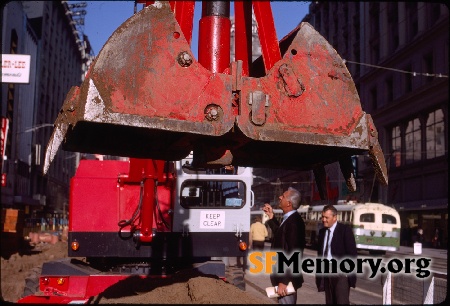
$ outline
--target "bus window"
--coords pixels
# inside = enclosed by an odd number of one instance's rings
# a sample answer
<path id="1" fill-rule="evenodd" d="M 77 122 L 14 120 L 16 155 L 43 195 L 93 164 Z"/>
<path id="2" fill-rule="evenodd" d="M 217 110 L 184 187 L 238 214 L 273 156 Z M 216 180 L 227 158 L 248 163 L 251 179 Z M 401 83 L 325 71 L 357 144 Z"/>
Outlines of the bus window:
<path id="1" fill-rule="evenodd" d="M 360 217 L 360 222 L 371 222 L 371 223 L 375 222 L 375 215 L 372 213 L 364 213 L 366 214 L 361 214 Z"/>
<path id="2" fill-rule="evenodd" d="M 397 222 L 396 218 L 394 216 L 386 214 L 382 214 L 382 223 L 391 224 L 396 224 Z"/>

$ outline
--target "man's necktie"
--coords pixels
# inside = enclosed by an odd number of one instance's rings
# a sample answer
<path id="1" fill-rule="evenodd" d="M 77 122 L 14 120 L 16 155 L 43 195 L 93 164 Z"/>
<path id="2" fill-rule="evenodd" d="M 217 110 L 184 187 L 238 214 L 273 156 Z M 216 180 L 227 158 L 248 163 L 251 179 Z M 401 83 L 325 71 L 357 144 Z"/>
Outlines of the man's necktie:
<path id="1" fill-rule="evenodd" d="M 326 231 L 327 236 L 325 250 L 323 254 L 323 257 L 328 257 L 329 240 L 330 236 L 330 230 L 328 227 Z"/>

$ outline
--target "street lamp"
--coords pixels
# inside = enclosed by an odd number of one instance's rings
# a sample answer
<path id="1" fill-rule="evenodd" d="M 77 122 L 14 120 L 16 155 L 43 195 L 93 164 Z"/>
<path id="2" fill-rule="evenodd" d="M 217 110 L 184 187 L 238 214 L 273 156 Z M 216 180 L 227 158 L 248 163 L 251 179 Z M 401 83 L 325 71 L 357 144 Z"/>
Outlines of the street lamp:
<path id="1" fill-rule="evenodd" d="M 25 130 L 20 133 L 24 133 L 34 131 L 45 127 L 54 126 L 54 124 L 50 123 L 46 123 L 38 125 L 25 129 L 27 130 Z"/>
<path id="2" fill-rule="evenodd" d="M 52 127 L 55 125 L 51 123 L 43 123 L 25 129 L 25 130 L 17 132 L 16 135 L 22 134 L 25 133 L 33 132 L 40 129 L 47 127 Z M 36 143 L 34 147 L 34 152 L 35 163 L 36 165 L 40 165 L 41 145 L 40 143 Z M 18 145 L 18 141 L 16 138 L 16 160 L 19 158 L 19 154 L 18 149 L 19 149 Z M 34 140 L 30 139 L 30 143 L 27 145 L 31 146 L 32 141 Z M 31 136 L 35 138 L 37 136 Z"/>

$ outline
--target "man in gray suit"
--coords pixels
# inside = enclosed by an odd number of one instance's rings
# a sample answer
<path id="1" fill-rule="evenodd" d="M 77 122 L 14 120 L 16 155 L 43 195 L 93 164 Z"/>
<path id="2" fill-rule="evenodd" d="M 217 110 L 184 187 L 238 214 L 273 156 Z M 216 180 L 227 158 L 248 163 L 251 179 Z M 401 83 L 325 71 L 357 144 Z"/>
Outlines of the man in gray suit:
<path id="1" fill-rule="evenodd" d="M 336 260 L 350 258 L 356 261 L 357 255 L 357 250 L 354 236 L 351 228 L 344 224 L 337 222 L 337 209 L 332 205 L 325 205 L 322 211 L 322 220 L 324 227 L 319 231 L 318 246 L 318 257 Z M 326 304 L 349 304 L 350 287 L 356 288 L 356 274 L 320 275 L 316 274 L 316 284 L 319 292 L 325 291 Z"/>
<path id="2" fill-rule="evenodd" d="M 283 251 L 284 254 L 289 256 L 293 252 L 299 252 L 303 253 L 305 245 L 305 225 L 303 219 L 297 211 L 301 199 L 301 195 L 299 191 L 290 187 L 279 197 L 279 207 L 283 212 L 283 219 L 281 223 L 275 218 L 272 207 L 267 202 L 263 208 L 264 212 L 268 215 L 269 219 L 266 223 L 271 229 L 274 234 L 272 239 L 271 250 L 278 251 Z M 283 273 L 279 273 L 275 272 L 270 275 L 272 286 L 278 286 L 278 293 L 280 297 L 278 299 L 279 304 L 295 304 L 297 299 L 297 291 L 301 286 L 304 281 L 302 273 L 295 273 L 289 269 Z M 291 281 L 296 293 L 288 295 L 287 286 Z"/>

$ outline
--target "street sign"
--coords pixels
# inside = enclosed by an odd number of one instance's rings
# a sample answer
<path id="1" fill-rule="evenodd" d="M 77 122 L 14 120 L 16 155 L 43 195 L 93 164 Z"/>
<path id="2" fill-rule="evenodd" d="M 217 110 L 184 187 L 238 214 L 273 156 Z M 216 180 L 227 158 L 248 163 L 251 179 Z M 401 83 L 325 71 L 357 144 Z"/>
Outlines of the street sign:
<path id="1" fill-rule="evenodd" d="M 2 83 L 22 83 L 27 84 L 29 83 L 30 69 L 31 57 L 30 55 L 14 54 L 2 54 Z"/>
<path id="2" fill-rule="evenodd" d="M 1 117 L 1 142 L 0 146 L 1 156 L 1 165 L 3 165 L 3 162 L 6 148 L 7 138 L 8 132 L 9 122 L 8 118 L 4 117 Z"/>

